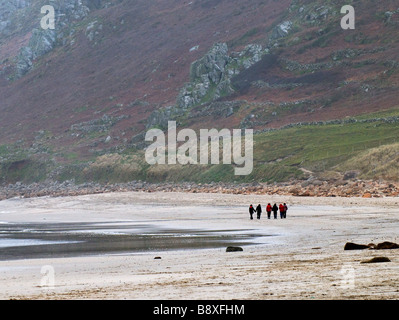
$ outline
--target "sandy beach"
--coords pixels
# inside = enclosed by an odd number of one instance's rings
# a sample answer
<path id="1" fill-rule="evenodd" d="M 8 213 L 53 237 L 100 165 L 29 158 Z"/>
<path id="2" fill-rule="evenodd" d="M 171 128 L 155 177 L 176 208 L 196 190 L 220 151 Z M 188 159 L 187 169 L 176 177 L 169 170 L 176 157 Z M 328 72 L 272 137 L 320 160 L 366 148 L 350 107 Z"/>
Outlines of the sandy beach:
<path id="1" fill-rule="evenodd" d="M 113 232 L 124 232 L 117 225 L 132 224 L 156 230 L 177 230 L 188 238 L 193 229 L 224 235 L 229 234 L 222 246 L 201 249 L 201 243 L 195 243 L 195 248 L 88 254 L 80 256 L 13 259 L 3 259 L 0 263 L 0 299 L 177 299 L 201 300 L 206 299 L 236 299 L 249 300 L 290 299 L 399 299 L 399 249 L 344 251 L 344 245 L 348 242 L 366 244 L 387 241 L 399 243 L 399 198 L 324 198 L 281 196 L 153 192 L 123 192 L 71 197 L 12 198 L 0 202 L 0 226 L 28 223 L 44 225 L 58 223 L 71 223 L 114 224 Z M 260 220 L 249 220 L 248 205 L 261 203 L 264 209 L 268 202 L 275 203 L 286 202 L 289 207 L 287 219 L 267 219 L 265 211 Z M 242 252 L 226 252 L 226 244 L 235 245 L 235 239 L 241 240 Z M 360 262 L 379 256 L 389 257 L 390 262 L 366 264 Z M 240 238 L 244 234 L 252 236 L 247 238 Z M 4 237 L 0 233 L 0 244 Z"/>

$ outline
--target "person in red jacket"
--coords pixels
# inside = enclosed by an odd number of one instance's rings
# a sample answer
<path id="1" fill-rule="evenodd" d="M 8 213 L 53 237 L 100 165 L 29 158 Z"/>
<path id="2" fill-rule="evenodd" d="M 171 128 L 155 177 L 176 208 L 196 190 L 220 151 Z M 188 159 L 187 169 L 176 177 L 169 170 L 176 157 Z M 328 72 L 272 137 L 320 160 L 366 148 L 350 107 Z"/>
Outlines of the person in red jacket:
<path id="1" fill-rule="evenodd" d="M 279 206 L 280 216 L 280 218 L 283 219 L 284 218 L 284 214 L 285 208 L 281 203 Z"/>
<path id="2" fill-rule="evenodd" d="M 269 202 L 266 208 L 268 219 L 270 219 L 271 215 L 272 207 L 270 203 Z"/>

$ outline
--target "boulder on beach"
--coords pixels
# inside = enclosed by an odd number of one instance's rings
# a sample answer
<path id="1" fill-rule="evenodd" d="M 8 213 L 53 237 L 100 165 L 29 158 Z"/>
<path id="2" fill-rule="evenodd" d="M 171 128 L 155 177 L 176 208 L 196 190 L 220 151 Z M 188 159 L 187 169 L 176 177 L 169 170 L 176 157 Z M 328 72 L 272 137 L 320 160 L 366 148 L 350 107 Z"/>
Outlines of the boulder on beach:
<path id="1" fill-rule="evenodd" d="M 369 247 L 369 245 L 359 244 L 354 243 L 350 242 L 349 242 L 345 244 L 344 250 L 361 250 L 368 249 Z"/>
<path id="2" fill-rule="evenodd" d="M 397 249 L 399 248 L 399 244 L 391 242 L 385 241 L 387 242 L 383 242 L 376 245 L 378 246 L 375 246 L 375 249 L 379 250 L 386 249 Z"/>
<path id="3" fill-rule="evenodd" d="M 240 247 L 236 247 L 230 246 L 226 248 L 226 252 L 233 252 L 242 251 L 244 250 Z"/>
<path id="4" fill-rule="evenodd" d="M 391 260 L 389 258 L 385 257 L 375 257 L 369 260 L 361 261 L 362 264 L 369 263 L 376 263 L 391 262 Z"/>
<path id="5" fill-rule="evenodd" d="M 373 249 L 377 250 L 392 249 L 397 249 L 399 248 L 399 244 L 392 242 L 386 241 L 376 245 L 373 243 L 369 243 L 368 245 L 362 244 L 358 244 L 350 242 L 346 243 L 344 249 L 345 250 L 354 250 Z"/>

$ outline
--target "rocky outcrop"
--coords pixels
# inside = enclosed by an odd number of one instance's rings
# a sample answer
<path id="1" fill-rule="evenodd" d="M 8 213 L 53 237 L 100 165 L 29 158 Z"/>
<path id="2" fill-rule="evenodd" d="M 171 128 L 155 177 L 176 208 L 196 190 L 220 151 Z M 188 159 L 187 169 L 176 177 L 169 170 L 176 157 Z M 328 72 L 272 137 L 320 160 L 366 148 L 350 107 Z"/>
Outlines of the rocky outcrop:
<path id="1" fill-rule="evenodd" d="M 90 42 L 94 42 L 95 45 L 97 43 L 96 40 L 100 34 L 103 28 L 103 25 L 96 20 L 97 21 L 93 21 L 90 23 L 89 24 L 86 29 L 85 34 L 87 38 Z"/>
<path id="2" fill-rule="evenodd" d="M 260 60 L 264 54 L 268 53 L 268 49 L 264 49 L 261 45 L 252 44 L 245 47 L 244 51 L 229 54 L 227 44 L 225 43 L 216 43 L 204 57 L 192 63 L 190 70 L 190 82 L 185 85 L 179 93 L 177 100 L 177 107 L 186 109 L 198 104 L 215 100 L 223 96 L 229 95 L 234 92 L 231 82 L 232 77 L 240 73 L 240 71 L 248 68 Z"/>
<path id="3" fill-rule="evenodd" d="M 397 26 L 398 22 L 396 21 L 394 21 L 394 17 L 398 15 L 399 13 L 399 9 L 398 9 L 394 11 L 389 11 L 385 12 L 384 18 L 384 22 L 387 24 L 396 24 Z"/>
<path id="4" fill-rule="evenodd" d="M 23 24 L 22 22 L 18 22 L 16 18 L 16 12 L 27 7 L 31 4 L 31 0 L 16 0 L 12 1 L 0 1 L 0 36 L 3 35 L 7 36 L 13 32 L 17 25 Z"/>
<path id="5" fill-rule="evenodd" d="M 20 52 L 16 59 L 15 68 L 15 77 L 19 78 L 26 74 L 33 66 L 34 60 L 50 52 L 59 44 L 65 45 L 67 37 L 71 36 L 73 32 L 72 24 L 85 18 L 89 14 L 90 10 L 87 6 L 83 4 L 82 0 L 72 0 L 62 1 L 58 0 L 51 3 L 55 10 L 55 19 L 57 27 L 53 30 L 49 29 L 45 30 L 39 28 L 33 29 L 31 37 L 27 46 L 21 48 Z M 22 1 L 18 8 L 23 8 L 28 7 L 29 2 Z M 12 20 L 4 20 L 5 25 L 12 24 Z M 0 33 L 2 28 L 0 24 Z"/>
<path id="6" fill-rule="evenodd" d="M 307 4 L 301 4 L 297 1 L 293 1 L 289 9 L 290 17 L 287 17 L 286 20 L 280 23 L 273 28 L 271 33 L 269 37 L 269 46 L 274 47 L 278 46 L 279 42 L 292 34 L 297 30 L 298 26 L 304 25 L 313 26 L 318 26 L 325 25 L 329 17 L 337 15 L 337 11 L 334 7 L 327 5 L 320 5 L 316 3 L 310 2 Z M 323 33 L 323 31 L 319 31 L 319 32 Z"/>
<path id="7" fill-rule="evenodd" d="M 223 91 L 227 94 L 233 91 L 230 86 L 229 77 L 227 71 L 227 66 L 230 60 L 228 53 L 228 48 L 226 43 L 216 43 L 204 57 L 192 63 L 190 70 L 190 82 L 181 89 L 177 99 L 177 105 L 179 108 L 186 109 L 206 100 L 210 100 L 221 96 Z"/>
<path id="8" fill-rule="evenodd" d="M 16 74 L 17 78 L 21 77 L 25 74 L 32 68 L 33 64 L 33 53 L 31 48 L 29 47 L 23 47 L 20 51 L 19 56 L 18 56 L 15 68 L 16 68 Z"/>
<path id="9" fill-rule="evenodd" d="M 232 77 L 238 74 L 261 60 L 263 56 L 269 52 L 260 45 L 252 44 L 245 47 L 243 51 L 229 53 L 228 47 L 226 43 L 216 43 L 202 58 L 193 62 L 190 68 L 190 80 L 180 91 L 177 98 L 176 105 L 162 108 L 155 111 L 150 115 L 147 121 L 147 128 L 154 127 L 165 127 L 170 120 L 175 120 L 179 117 L 186 114 L 189 109 L 197 105 L 209 103 L 214 101 L 221 97 L 229 95 L 235 92 L 231 82 Z M 228 107 L 227 116 L 232 114 L 234 108 Z"/>
<path id="10" fill-rule="evenodd" d="M 209 51 L 205 56 L 191 64 L 190 75 L 190 82 L 202 81 L 204 77 L 211 82 L 216 84 L 221 81 L 225 73 L 227 64 L 229 63 L 230 58 L 228 54 L 228 48 L 226 43 L 216 43 Z"/>
<path id="11" fill-rule="evenodd" d="M 284 21 L 276 26 L 272 31 L 270 38 L 270 41 L 274 41 L 287 36 L 290 32 L 292 28 L 293 23 L 290 21 Z"/>
<path id="12" fill-rule="evenodd" d="M 309 2 L 306 4 L 299 4 L 298 1 L 293 1 L 290 7 L 289 11 L 293 13 L 299 19 L 297 20 L 303 21 L 307 24 L 313 26 L 323 25 L 329 17 L 338 15 L 339 11 L 334 6 L 323 3 L 323 5 L 313 2 Z"/>
<path id="13" fill-rule="evenodd" d="M 37 58 L 44 55 L 49 52 L 55 47 L 57 39 L 56 32 L 53 30 L 44 30 L 34 29 L 30 40 L 28 46 L 22 48 L 19 55 L 17 59 L 16 68 L 16 76 L 17 78 L 21 77 L 27 73 L 31 69 L 33 65 L 33 61 Z"/>

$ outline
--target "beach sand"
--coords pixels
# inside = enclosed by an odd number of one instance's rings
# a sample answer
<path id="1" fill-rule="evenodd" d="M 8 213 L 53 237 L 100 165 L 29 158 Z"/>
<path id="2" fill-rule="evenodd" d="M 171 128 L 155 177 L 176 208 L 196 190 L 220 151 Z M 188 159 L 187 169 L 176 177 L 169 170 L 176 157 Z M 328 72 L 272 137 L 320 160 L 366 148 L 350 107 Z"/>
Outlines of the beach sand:
<path id="1" fill-rule="evenodd" d="M 158 228 L 186 230 L 212 230 L 231 232 L 239 237 L 241 233 L 250 233 L 259 237 L 248 241 L 241 252 L 226 252 L 226 247 L 216 248 L 114 253 L 76 257 L 28 259 L 0 261 L 0 299 L 113 299 L 176 300 L 231 299 L 254 300 L 281 299 L 399 299 L 399 249 L 387 250 L 366 250 L 344 251 L 345 242 L 366 244 L 387 241 L 399 243 L 399 198 L 323 198 L 195 193 L 159 193 L 125 192 L 71 197 L 18 199 L 11 199 L 0 202 L 0 223 L 77 223 L 132 222 Z M 286 219 L 268 220 L 264 212 L 260 220 L 249 220 L 248 205 L 262 203 L 263 210 L 268 202 L 286 202 L 289 207 Z M 388 257 L 392 262 L 367 264 L 360 262 L 379 256 Z"/>

